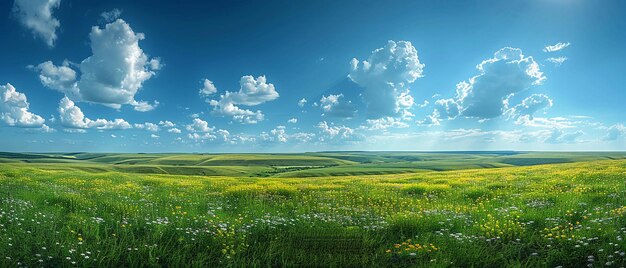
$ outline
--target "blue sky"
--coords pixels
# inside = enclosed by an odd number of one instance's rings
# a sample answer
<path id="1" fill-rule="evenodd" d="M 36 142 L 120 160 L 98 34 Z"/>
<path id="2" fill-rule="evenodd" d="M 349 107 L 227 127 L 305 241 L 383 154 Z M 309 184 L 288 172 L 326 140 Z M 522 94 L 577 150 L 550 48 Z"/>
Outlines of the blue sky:
<path id="1" fill-rule="evenodd" d="M 17 0 L 0 3 L 0 30 L 4 39 L 0 44 L 0 151 L 183 152 L 291 152 L 333 150 L 626 150 L 626 91 L 626 67 L 624 1 L 547 0 L 509 1 L 393 1 L 386 2 L 350 1 L 119 1 Z"/>

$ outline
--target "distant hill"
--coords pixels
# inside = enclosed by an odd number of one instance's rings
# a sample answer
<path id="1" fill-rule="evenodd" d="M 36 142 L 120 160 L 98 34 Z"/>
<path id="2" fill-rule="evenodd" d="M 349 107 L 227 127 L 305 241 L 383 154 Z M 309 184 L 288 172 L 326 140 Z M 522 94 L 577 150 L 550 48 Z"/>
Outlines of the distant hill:
<path id="1" fill-rule="evenodd" d="M 577 162 L 599 160 L 626 159 L 626 152 L 538 152 L 488 151 L 482 152 L 470 151 L 448 152 L 388 152 L 347 151 L 343 152 L 315 152 L 296 154 L 170 154 L 92 153 L 81 152 L 71 153 L 22 153 L 0 152 L 0 163 L 25 164 L 51 169 L 73 169 L 91 172 L 105 172 L 114 171 L 134 173 L 215 176 L 231 176 L 252 177 L 257 176 L 290 177 L 308 177 L 358 175 L 393 174 L 426 171 L 437 171 L 505 167 Z"/>

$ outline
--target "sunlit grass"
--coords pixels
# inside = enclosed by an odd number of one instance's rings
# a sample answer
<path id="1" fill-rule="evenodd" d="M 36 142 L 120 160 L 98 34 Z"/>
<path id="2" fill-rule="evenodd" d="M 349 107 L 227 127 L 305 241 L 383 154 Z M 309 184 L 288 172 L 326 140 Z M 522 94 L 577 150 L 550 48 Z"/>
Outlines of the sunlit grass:
<path id="1" fill-rule="evenodd" d="M 50 170 L 22 165 L 0 164 L 0 267 L 79 266 L 204 266 L 359 266 L 382 267 L 388 266 L 481 267 L 550 267 L 625 266 L 626 258 L 626 160 L 615 160 L 568 164 L 387 175 L 302 178 L 250 178 L 136 174 L 112 172 L 92 173 L 75 170 Z"/>

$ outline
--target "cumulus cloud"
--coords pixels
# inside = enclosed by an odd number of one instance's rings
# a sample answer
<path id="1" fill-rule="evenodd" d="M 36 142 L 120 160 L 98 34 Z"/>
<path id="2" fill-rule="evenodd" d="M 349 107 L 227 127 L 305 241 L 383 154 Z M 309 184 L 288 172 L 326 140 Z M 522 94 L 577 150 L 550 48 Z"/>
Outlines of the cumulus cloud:
<path id="1" fill-rule="evenodd" d="M 294 124 L 298 122 L 298 119 L 296 118 L 292 118 L 288 120 L 288 123 L 290 123 Z"/>
<path id="2" fill-rule="evenodd" d="M 352 59 L 350 73 L 348 77 L 355 83 L 364 88 L 362 96 L 368 110 L 368 116 L 372 118 L 378 118 L 386 116 L 395 116 L 410 108 L 414 103 L 413 99 L 407 86 L 412 83 L 418 78 L 423 76 L 423 69 L 425 65 L 419 62 L 417 51 L 410 42 L 404 41 L 395 42 L 390 40 L 385 47 L 374 50 L 367 60 L 360 61 L 356 58 Z"/>
<path id="3" fill-rule="evenodd" d="M 49 128 L 44 124 L 45 120 L 40 116 L 29 111 L 29 107 L 30 105 L 25 94 L 17 91 L 12 85 L 7 83 L 6 85 L 0 85 L 0 121 L 6 125 L 27 128 L 42 128 L 46 133 Z"/>
<path id="4" fill-rule="evenodd" d="M 50 47 L 54 47 L 57 36 L 56 32 L 60 25 L 59 20 L 53 16 L 53 12 L 60 7 L 61 0 L 15 0 L 13 7 L 13 12 L 23 26 L 29 29 L 33 33 L 35 37 L 41 38 Z"/>
<path id="5" fill-rule="evenodd" d="M 42 63 L 35 67 L 33 69 L 39 72 L 39 79 L 43 85 L 49 88 L 55 89 L 73 98 L 77 98 L 79 94 L 77 83 L 77 75 L 75 71 L 70 67 L 70 62 L 66 60 L 59 66 L 54 65 L 51 61 L 47 61 Z"/>
<path id="6" fill-rule="evenodd" d="M 171 133 L 180 134 L 182 131 L 180 129 L 176 128 L 171 128 L 167 130 L 170 134 Z"/>
<path id="7" fill-rule="evenodd" d="M 331 94 L 327 96 L 322 96 L 321 100 L 319 105 L 323 112 L 323 115 L 345 118 L 350 118 L 354 117 L 357 111 L 355 107 L 351 101 L 344 101 L 344 95 L 340 94 L 336 95 Z"/>
<path id="8" fill-rule="evenodd" d="M 188 139 L 196 141 L 214 140 L 218 137 L 210 133 L 206 132 L 208 133 L 189 133 L 188 135 Z"/>
<path id="9" fill-rule="evenodd" d="M 440 99 L 436 101 L 435 102 L 435 112 L 440 116 L 438 117 L 442 117 L 445 119 L 452 119 L 459 115 L 460 111 L 460 109 L 459 105 L 456 100 L 452 99 Z"/>
<path id="10" fill-rule="evenodd" d="M 227 102 L 222 100 L 218 101 L 212 100 L 208 103 L 214 107 L 212 113 L 218 115 L 226 116 L 230 116 L 236 121 L 247 124 L 255 124 L 259 122 L 264 120 L 264 114 L 260 110 L 252 111 L 247 109 L 243 109 L 237 106 L 233 103 Z"/>
<path id="11" fill-rule="evenodd" d="M 476 67 L 480 73 L 466 81 L 458 82 L 455 98 L 437 100 L 435 104 L 435 110 L 431 116 L 437 121 L 441 118 L 452 119 L 459 115 L 477 118 L 484 120 L 499 117 L 507 110 L 508 101 L 510 97 L 531 87 L 540 85 L 546 78 L 540 70 L 538 65 L 533 58 L 524 56 L 521 50 L 517 48 L 505 47 L 496 52 L 492 58 L 483 61 Z"/>
<path id="12" fill-rule="evenodd" d="M 148 122 L 144 122 L 146 123 L 138 123 L 134 124 L 134 127 L 138 129 L 154 132 L 156 132 L 160 130 L 159 126 L 156 124 Z"/>
<path id="13" fill-rule="evenodd" d="M 145 101 L 135 100 L 135 96 L 142 87 L 143 83 L 155 75 L 155 71 L 163 67 L 158 58 L 149 59 L 139 46 L 139 41 L 144 39 L 144 34 L 134 32 L 130 26 L 122 19 L 118 19 L 101 28 L 97 26 L 92 27 L 90 36 L 92 55 L 82 61 L 78 66 L 81 78 L 77 78 L 77 73 L 66 63 L 60 66 L 56 66 L 51 62 L 45 62 L 37 66 L 42 84 L 47 87 L 60 91 L 74 101 L 83 101 L 101 104 L 118 109 L 123 105 L 132 105 L 138 111 L 150 111 L 158 105 L 156 101 L 151 104 Z"/>
<path id="14" fill-rule="evenodd" d="M 401 121 L 400 119 L 392 117 L 382 117 L 384 118 L 374 119 L 367 119 L 365 128 L 369 129 L 370 130 L 385 130 L 389 128 L 406 128 L 410 126 L 406 123 Z"/>
<path id="15" fill-rule="evenodd" d="M 484 61 L 476 67 L 481 73 L 467 81 L 462 82 L 457 85 L 457 102 L 462 109 L 462 114 L 467 117 L 475 117 L 484 119 L 493 118 L 501 115 L 504 107 L 504 102 L 509 96 L 520 92 L 532 86 L 541 84 L 546 78 L 539 69 L 539 65 L 534 61 L 532 57 L 525 57 L 520 49 L 507 47 L 502 49 L 495 53 L 493 58 Z"/>
<path id="16" fill-rule="evenodd" d="M 396 106 L 400 109 L 407 109 L 411 107 L 415 104 L 414 98 L 410 95 L 408 91 L 405 91 L 400 93 L 396 100 Z"/>
<path id="17" fill-rule="evenodd" d="M 237 135 L 233 135 L 230 140 L 231 143 L 236 144 L 242 144 L 253 143 L 257 141 L 256 137 L 248 135 L 238 134 Z"/>
<path id="18" fill-rule="evenodd" d="M 294 140 L 299 143 L 307 143 L 312 142 L 316 135 L 313 133 L 302 132 L 298 132 L 290 135 L 290 139 Z"/>
<path id="19" fill-rule="evenodd" d="M 562 50 L 570 46 L 570 43 L 568 42 L 564 43 L 560 42 L 559 43 L 552 45 L 545 46 L 543 50 L 545 52 L 554 52 Z"/>
<path id="20" fill-rule="evenodd" d="M 217 135 L 221 136 L 221 137 L 224 142 L 229 142 L 230 140 L 231 133 L 227 130 L 222 129 L 218 129 L 216 132 Z"/>
<path id="21" fill-rule="evenodd" d="M 564 132 L 563 130 L 559 129 L 553 129 L 549 136 L 543 142 L 555 144 L 562 143 L 574 143 L 579 142 L 578 139 L 581 136 L 585 133 L 579 130 L 574 132 Z"/>
<path id="22" fill-rule="evenodd" d="M 159 102 L 155 100 L 152 104 L 151 104 L 146 101 L 133 101 L 130 103 L 135 111 L 144 112 L 150 111 L 155 109 L 159 104 Z"/>
<path id="23" fill-rule="evenodd" d="M 522 116 L 528 116 L 528 119 L 533 120 L 533 116 L 536 112 L 550 108 L 553 104 L 553 102 L 547 95 L 543 94 L 533 94 L 528 97 L 524 99 L 521 103 L 507 110 L 507 113 L 512 117 L 516 118 Z"/>
<path id="24" fill-rule="evenodd" d="M 238 92 L 226 92 L 225 97 L 226 98 L 230 99 L 233 103 L 250 106 L 258 105 L 268 101 L 276 100 L 279 96 L 273 84 L 267 82 L 266 76 L 260 76 L 255 79 L 253 76 L 247 75 L 249 76 L 243 76 L 240 80 L 240 88 Z"/>
<path id="25" fill-rule="evenodd" d="M 161 137 L 155 134 L 151 134 L 151 138 L 154 138 L 157 139 Z"/>
<path id="26" fill-rule="evenodd" d="M 292 134 L 287 133 L 285 126 L 279 125 L 273 129 L 268 133 L 263 131 L 259 136 L 262 141 L 268 142 L 289 143 L 287 142 L 304 143 L 310 142 L 317 136 L 313 133 L 300 132 Z"/>
<path id="27" fill-rule="evenodd" d="M 208 101 L 211 106 L 213 106 L 213 114 L 232 117 L 236 121 L 248 124 L 254 124 L 260 121 L 264 120 L 264 115 L 260 110 L 254 111 L 241 108 L 237 105 L 254 106 L 277 99 L 279 95 L 273 84 L 269 83 L 268 84 L 265 76 L 260 76 L 255 79 L 253 76 L 243 76 L 240 80 L 240 89 L 236 92 L 227 91 L 221 95 L 219 100 L 212 100 Z"/>
<path id="28" fill-rule="evenodd" d="M 554 66 L 558 67 L 562 65 L 568 58 L 564 56 L 560 56 L 562 57 L 554 57 L 548 58 L 545 60 L 551 63 L 555 65 Z"/>
<path id="29" fill-rule="evenodd" d="M 167 120 L 163 121 L 159 121 L 159 123 L 158 124 L 163 127 L 170 128 L 175 126 L 176 125 L 172 122 Z"/>
<path id="30" fill-rule="evenodd" d="M 316 127 L 319 129 L 320 133 L 319 140 L 323 142 L 328 141 L 336 141 L 343 142 L 358 141 L 364 139 L 363 135 L 359 134 L 353 129 L 349 127 L 342 125 L 338 125 L 330 124 L 324 121 L 318 123 Z"/>
<path id="31" fill-rule="evenodd" d="M 212 132 L 215 128 L 209 126 L 208 122 L 198 118 L 194 118 L 192 123 L 186 126 L 187 131 L 195 133 L 203 133 Z"/>
<path id="32" fill-rule="evenodd" d="M 427 100 L 424 100 L 422 104 L 416 105 L 420 108 L 423 108 L 429 105 L 431 103 Z"/>
<path id="33" fill-rule="evenodd" d="M 59 103 L 58 111 L 59 115 L 59 120 L 62 126 L 71 129 L 77 129 L 79 133 L 82 130 L 93 128 L 101 130 L 128 129 L 133 127 L 128 122 L 123 119 L 108 120 L 104 119 L 99 119 L 93 120 L 86 117 L 85 116 L 80 108 L 72 101 L 67 97 L 63 97 Z"/>
<path id="34" fill-rule="evenodd" d="M 217 92 L 217 88 L 216 87 L 211 80 L 207 79 L 204 79 L 203 83 L 203 87 L 199 90 L 199 95 L 202 97 L 207 97 Z"/>
<path id="35" fill-rule="evenodd" d="M 437 126 L 441 124 L 441 117 L 440 113 L 436 110 L 435 109 L 432 113 L 422 120 L 417 121 L 417 124 L 423 126 Z"/>
<path id="36" fill-rule="evenodd" d="M 622 124 L 616 124 L 608 128 L 607 133 L 602 139 L 602 140 L 607 141 L 612 141 L 620 139 L 622 137 L 626 136 L 626 127 Z"/>
<path id="37" fill-rule="evenodd" d="M 304 107 L 306 105 L 307 101 L 305 98 L 302 98 L 302 99 L 298 101 L 298 106 L 300 107 Z"/>
<path id="38" fill-rule="evenodd" d="M 271 130 L 270 133 L 274 135 L 279 142 L 283 143 L 287 142 L 287 137 L 285 131 L 285 126 L 277 126 L 276 128 Z"/>
<path id="39" fill-rule="evenodd" d="M 103 12 L 100 15 L 104 22 L 108 23 L 114 21 L 120 17 L 122 13 L 122 10 L 116 8 L 114 9 L 109 11 Z"/>

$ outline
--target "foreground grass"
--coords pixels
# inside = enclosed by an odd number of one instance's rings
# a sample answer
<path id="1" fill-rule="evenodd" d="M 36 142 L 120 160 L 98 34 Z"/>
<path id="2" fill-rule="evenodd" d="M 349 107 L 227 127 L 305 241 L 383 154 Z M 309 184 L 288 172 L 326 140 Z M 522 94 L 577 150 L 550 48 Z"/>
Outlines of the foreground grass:
<path id="1" fill-rule="evenodd" d="M 118 172 L 92 173 L 76 170 L 51 170 L 7 163 L 0 165 L 0 267 L 28 266 L 200 266 L 204 267 L 221 266 L 344 266 L 521 267 L 548 267 L 625 266 L 626 244 L 623 239 L 626 234 L 626 159 L 567 164 L 353 177 L 297 178 L 241 178 L 127 174 Z"/>

